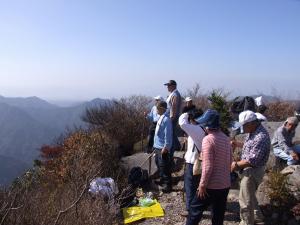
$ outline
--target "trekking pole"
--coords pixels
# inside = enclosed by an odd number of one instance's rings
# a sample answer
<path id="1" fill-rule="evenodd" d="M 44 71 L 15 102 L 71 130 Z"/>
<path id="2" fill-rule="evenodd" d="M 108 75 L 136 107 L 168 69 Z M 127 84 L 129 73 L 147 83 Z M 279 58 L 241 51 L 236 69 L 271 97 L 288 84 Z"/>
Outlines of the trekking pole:
<path id="1" fill-rule="evenodd" d="M 143 144 L 144 134 L 143 136 L 144 132 L 145 125 L 145 121 L 143 118 L 142 124 L 141 139 L 141 152 L 144 152 L 144 148 Z"/>
<path id="2" fill-rule="evenodd" d="M 138 166 L 142 167 L 146 162 L 152 158 L 152 156 L 156 155 L 155 154 L 154 150 L 146 159 L 147 160 L 145 160 Z"/>
<path id="3" fill-rule="evenodd" d="M 184 145 L 183 143 L 184 146 L 183 151 L 184 149 L 184 153 L 182 158 L 184 162 L 184 173 L 185 175 L 186 165 L 184 157 L 187 149 L 187 140 L 185 136 L 184 138 Z M 182 199 L 184 203 L 185 201 L 185 192 L 184 187 L 182 193 Z"/>
<path id="4" fill-rule="evenodd" d="M 153 154 L 154 156 L 154 151 L 153 151 L 148 159 L 149 159 L 148 167 L 148 171 L 149 177 L 151 174 L 151 170 L 152 158 Z"/>

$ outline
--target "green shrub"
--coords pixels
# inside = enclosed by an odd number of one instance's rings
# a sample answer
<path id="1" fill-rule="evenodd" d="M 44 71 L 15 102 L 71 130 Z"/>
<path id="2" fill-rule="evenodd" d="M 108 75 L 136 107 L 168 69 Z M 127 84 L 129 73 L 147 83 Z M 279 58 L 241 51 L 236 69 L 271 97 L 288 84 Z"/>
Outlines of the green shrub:
<path id="1" fill-rule="evenodd" d="M 230 131 L 229 133 L 228 127 L 229 127 L 232 120 L 232 118 L 229 111 L 229 107 L 228 105 L 227 98 L 229 94 L 224 93 L 222 90 L 213 90 L 209 96 L 208 95 L 208 100 L 209 100 L 211 104 L 211 108 L 214 109 L 220 113 L 221 129 L 225 134 L 229 136 Z"/>

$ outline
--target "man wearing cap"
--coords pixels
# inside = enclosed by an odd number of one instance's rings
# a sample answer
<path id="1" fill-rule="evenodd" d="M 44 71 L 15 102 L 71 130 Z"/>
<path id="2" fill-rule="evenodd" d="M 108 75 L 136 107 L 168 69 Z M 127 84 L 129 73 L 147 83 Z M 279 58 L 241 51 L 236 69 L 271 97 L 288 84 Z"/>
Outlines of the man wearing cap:
<path id="1" fill-rule="evenodd" d="M 164 101 L 163 97 L 162 97 L 159 95 L 154 97 L 155 103 L 151 110 L 148 114 L 145 111 L 144 114 L 147 117 L 145 118 L 151 122 L 149 129 L 148 140 L 148 148 L 147 152 L 151 152 L 153 147 L 153 143 L 155 130 L 156 125 L 158 120 L 160 116 L 157 111 L 157 106 L 160 101 Z"/>
<path id="2" fill-rule="evenodd" d="M 200 174 L 196 175 L 193 174 L 193 168 L 196 158 L 196 157 L 200 157 L 201 150 L 202 146 L 202 141 L 205 136 L 205 132 L 201 127 L 195 120 L 195 118 L 199 118 L 203 113 L 202 109 L 195 109 L 193 113 L 194 114 L 184 113 L 179 117 L 179 124 L 182 130 L 185 131 L 188 136 L 187 141 L 187 150 L 184 157 L 185 159 L 184 187 L 186 195 L 186 209 L 187 213 L 190 209 L 190 206 L 193 199 L 195 197 L 198 186 L 200 179 Z M 186 216 L 186 211 L 183 215 Z"/>
<path id="3" fill-rule="evenodd" d="M 261 125 L 254 112 L 247 110 L 239 113 L 239 126 L 241 130 L 241 133 L 247 133 L 244 143 L 233 140 L 232 143 L 233 148 L 238 147 L 242 147 L 241 160 L 232 162 L 231 169 L 233 171 L 241 171 L 241 178 L 239 198 L 240 210 L 240 216 L 241 220 L 240 225 L 244 225 L 263 224 L 263 217 L 259 209 L 257 199 L 255 194 L 259 184 L 261 183 L 264 173 L 266 163 L 268 159 L 270 151 L 270 138 L 266 129 Z"/>
<path id="4" fill-rule="evenodd" d="M 159 172 L 160 178 L 159 184 L 162 185 L 162 192 L 170 192 L 172 188 L 171 171 L 171 158 L 172 136 L 172 124 L 170 119 L 166 113 L 167 107 L 167 103 L 163 101 L 160 101 L 157 106 L 157 111 L 160 116 L 156 126 L 154 138 L 154 143 L 153 148 L 155 152 L 155 161 Z"/>
<path id="5" fill-rule="evenodd" d="M 183 108 L 182 113 L 185 113 L 193 110 L 197 107 L 193 104 L 192 98 L 190 97 L 186 97 L 185 100 L 185 106 Z"/>
<path id="6" fill-rule="evenodd" d="M 212 205 L 212 225 L 221 225 L 223 224 L 228 192 L 231 184 L 230 179 L 230 170 L 232 159 L 232 150 L 229 138 L 220 129 L 220 118 L 219 113 L 215 110 L 208 109 L 201 117 L 195 120 L 202 126 L 203 126 L 207 134 L 203 139 L 202 144 L 202 170 L 201 179 L 199 184 L 197 193 L 191 203 L 186 225 L 197 225 L 201 219 L 204 211 L 210 205 Z"/>
<path id="7" fill-rule="evenodd" d="M 297 117 L 288 117 L 284 124 L 277 129 L 274 133 L 273 140 L 272 138 L 272 143 L 274 154 L 277 158 L 278 157 L 283 160 L 286 161 L 287 165 L 292 165 L 299 164 L 300 146 L 298 145 L 294 145 L 293 141 L 292 141 L 295 135 L 295 131 L 298 124 L 298 120 Z"/>
<path id="8" fill-rule="evenodd" d="M 167 112 L 172 122 L 173 136 L 173 143 L 171 155 L 172 153 L 172 156 L 175 150 L 179 150 L 181 147 L 180 143 L 177 136 L 177 129 L 178 119 L 181 113 L 181 96 L 178 90 L 177 89 L 177 85 L 176 81 L 172 80 L 168 81 L 170 82 L 163 84 L 168 87 L 167 88 L 170 93 L 166 101 L 168 105 L 168 109 Z"/>

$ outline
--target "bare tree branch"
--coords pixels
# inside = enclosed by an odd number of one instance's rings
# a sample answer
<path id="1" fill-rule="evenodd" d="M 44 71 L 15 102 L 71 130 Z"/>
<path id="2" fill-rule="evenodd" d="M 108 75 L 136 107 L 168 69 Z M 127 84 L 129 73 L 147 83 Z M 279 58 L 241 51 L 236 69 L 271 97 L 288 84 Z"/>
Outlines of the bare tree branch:
<path id="1" fill-rule="evenodd" d="M 59 220 L 61 215 L 65 213 L 69 210 L 75 206 L 76 206 L 83 196 L 83 195 L 87 189 L 88 187 L 88 182 L 83 189 L 81 193 L 77 199 L 67 208 L 63 210 L 59 211 L 59 212 L 56 218 L 54 225 L 56 225 L 57 224 Z"/>
<path id="2" fill-rule="evenodd" d="M 3 225 L 6 218 L 9 213 L 13 208 L 14 207 L 12 207 L 15 202 L 16 198 L 18 193 L 16 193 L 11 203 L 9 208 L 8 208 L 1 221 L 0 225 Z"/>

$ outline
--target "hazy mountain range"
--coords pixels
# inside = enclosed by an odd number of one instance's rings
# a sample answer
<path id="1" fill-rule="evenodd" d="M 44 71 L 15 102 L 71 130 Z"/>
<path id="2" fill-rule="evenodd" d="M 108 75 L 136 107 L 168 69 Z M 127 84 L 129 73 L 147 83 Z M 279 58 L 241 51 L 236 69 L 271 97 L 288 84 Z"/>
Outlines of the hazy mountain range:
<path id="1" fill-rule="evenodd" d="M 19 98 L 11 98 L 0 96 L 0 184 L 7 184 L 26 169 L 32 166 L 32 163 L 34 159 L 38 158 L 40 147 L 45 144 L 51 144 L 67 129 L 71 129 L 75 127 L 83 127 L 87 125 L 80 119 L 87 107 L 98 106 L 109 102 L 109 100 L 101 99 L 95 99 L 89 102 L 85 102 L 71 107 L 60 107 L 50 103 L 37 97 Z"/>

